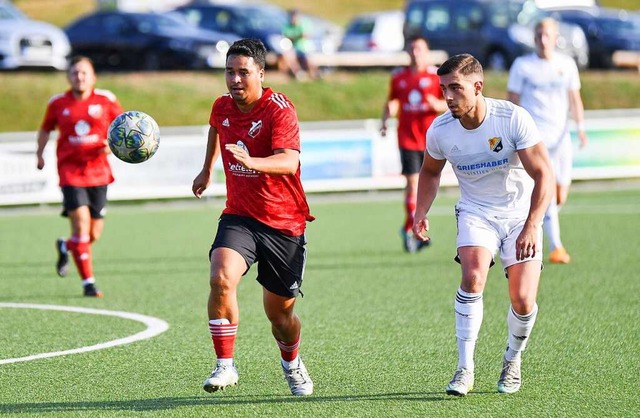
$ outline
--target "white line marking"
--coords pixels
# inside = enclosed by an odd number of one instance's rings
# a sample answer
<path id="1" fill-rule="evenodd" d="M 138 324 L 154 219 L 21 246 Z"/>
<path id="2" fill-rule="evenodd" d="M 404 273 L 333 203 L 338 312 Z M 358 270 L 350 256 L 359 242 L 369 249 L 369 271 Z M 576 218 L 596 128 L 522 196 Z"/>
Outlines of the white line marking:
<path id="1" fill-rule="evenodd" d="M 12 303 L 0 303 L 0 308 L 14 308 L 33 309 L 62 311 L 88 314 L 112 316 L 128 319 L 140 322 L 148 326 L 144 331 L 122 338 L 89 346 L 80 347 L 75 349 L 37 354 L 24 357 L 4 359 L 0 360 L 0 365 L 40 359 L 73 354 L 83 353 L 127 344 L 142 340 L 151 338 L 165 332 L 169 327 L 169 323 L 157 318 L 129 312 L 104 310 L 80 307 L 51 305 Z"/>

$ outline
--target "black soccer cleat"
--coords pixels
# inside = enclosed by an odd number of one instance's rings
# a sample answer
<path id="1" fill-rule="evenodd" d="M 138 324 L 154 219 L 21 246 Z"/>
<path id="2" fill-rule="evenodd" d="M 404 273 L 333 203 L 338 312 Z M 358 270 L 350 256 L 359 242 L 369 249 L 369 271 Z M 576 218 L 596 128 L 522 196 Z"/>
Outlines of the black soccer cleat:
<path id="1" fill-rule="evenodd" d="M 98 289 L 97 289 L 93 283 L 89 283 L 89 284 L 84 285 L 84 296 L 87 297 L 94 297 L 99 298 L 103 297 L 103 293 Z"/>
<path id="2" fill-rule="evenodd" d="M 58 238 L 56 241 L 56 248 L 58 255 L 58 259 L 56 265 L 56 269 L 57 273 L 60 277 L 64 277 L 67 275 L 68 271 L 69 256 L 68 251 L 66 247 L 66 241 L 62 238 Z"/>

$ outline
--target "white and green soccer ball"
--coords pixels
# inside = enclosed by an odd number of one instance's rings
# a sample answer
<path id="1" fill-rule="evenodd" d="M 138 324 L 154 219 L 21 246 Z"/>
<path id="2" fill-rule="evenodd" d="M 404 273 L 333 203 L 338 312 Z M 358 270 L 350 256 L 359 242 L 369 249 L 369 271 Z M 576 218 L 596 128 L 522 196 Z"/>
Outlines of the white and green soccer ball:
<path id="1" fill-rule="evenodd" d="M 146 113 L 138 111 L 127 111 L 116 117 L 110 125 L 108 132 L 108 144 L 113 154 L 122 161 L 135 164 L 145 162 L 154 155 L 159 147 L 160 139 L 160 134 L 158 125 L 154 119 Z"/>

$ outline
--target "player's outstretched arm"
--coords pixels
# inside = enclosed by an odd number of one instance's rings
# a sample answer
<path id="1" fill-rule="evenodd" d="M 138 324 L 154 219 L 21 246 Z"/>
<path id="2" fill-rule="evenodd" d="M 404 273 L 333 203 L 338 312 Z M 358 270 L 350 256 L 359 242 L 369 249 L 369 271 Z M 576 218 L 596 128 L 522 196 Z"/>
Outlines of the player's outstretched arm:
<path id="1" fill-rule="evenodd" d="M 216 128 L 210 127 L 209 129 L 207 147 L 203 167 L 201 171 L 194 180 L 192 186 L 192 192 L 197 198 L 201 198 L 202 194 L 210 184 L 214 165 L 220 153 L 220 147 L 218 134 Z"/>
<path id="2" fill-rule="evenodd" d="M 417 201 L 413 229 L 414 234 L 419 240 L 426 241 L 429 239 L 427 233 L 429 229 L 429 222 L 427 216 L 429 210 L 436 196 L 440 181 L 441 173 L 447 160 L 437 160 L 430 156 L 428 152 L 425 152 L 423 164 L 419 176 Z"/>
<path id="3" fill-rule="evenodd" d="M 292 149 L 278 149 L 274 150 L 274 154 L 267 157 L 251 157 L 244 147 L 233 144 L 226 144 L 225 147 L 242 166 L 248 169 L 267 174 L 276 175 L 292 175 L 297 172 L 299 165 L 299 151 Z"/>
<path id="4" fill-rule="evenodd" d="M 547 150 L 543 142 L 539 142 L 534 146 L 524 149 L 518 151 L 518 154 L 526 171 L 534 181 L 534 186 L 531 197 L 530 209 L 522 231 L 516 241 L 516 259 L 521 260 L 534 255 L 540 249 L 536 248 L 537 236 L 537 228 L 541 223 L 550 201 L 554 193 L 553 175 L 550 161 Z"/>

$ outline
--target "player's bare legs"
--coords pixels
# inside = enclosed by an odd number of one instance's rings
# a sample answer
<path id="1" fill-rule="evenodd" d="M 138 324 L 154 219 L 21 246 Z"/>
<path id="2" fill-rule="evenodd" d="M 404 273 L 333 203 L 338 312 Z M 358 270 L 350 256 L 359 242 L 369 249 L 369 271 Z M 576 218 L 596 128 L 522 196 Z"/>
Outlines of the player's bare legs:
<path id="1" fill-rule="evenodd" d="M 213 250 L 211 256 L 210 279 L 210 293 L 207 307 L 208 311 L 209 327 L 217 359 L 216 366 L 209 377 L 203 382 L 203 389 L 208 392 L 214 392 L 238 384 L 238 374 L 233 360 L 235 339 L 239 320 L 239 310 L 237 300 L 237 288 L 243 274 L 248 269 L 244 259 L 237 251 L 224 247 L 220 247 Z"/>
<path id="2" fill-rule="evenodd" d="M 458 349 L 458 366 L 453 378 L 447 387 L 447 394 L 458 396 L 463 396 L 473 389 L 474 379 L 474 356 L 475 346 L 483 318 L 483 301 L 482 294 L 487 278 L 488 272 L 492 258 L 490 251 L 482 247 L 467 246 L 458 248 L 458 255 L 460 259 L 462 272 L 461 285 L 457 292 L 454 305 L 455 311 L 456 334 Z"/>
<path id="3" fill-rule="evenodd" d="M 521 385 L 521 354 L 525 349 L 536 319 L 538 309 L 536 304 L 537 292 L 542 264 L 542 261 L 528 261 L 508 266 L 507 271 L 509 279 L 509 292 L 511 303 L 507 316 L 508 331 L 507 346 L 504 358 L 502 371 L 498 383 L 498 391 L 504 393 L 513 393 L 518 391 Z"/>
<path id="4" fill-rule="evenodd" d="M 421 241 L 416 239 L 412 232 L 413 222 L 414 224 L 415 212 L 417 199 L 419 174 L 415 173 L 416 174 L 404 174 L 405 180 L 404 198 L 405 220 L 402 230 L 402 237 L 404 241 L 404 250 L 410 253 L 414 253 L 431 244 L 430 241 Z"/>
<path id="5" fill-rule="evenodd" d="M 239 312 L 236 292 L 242 276 L 247 269 L 246 263 L 243 257 L 236 251 L 228 248 L 221 247 L 213 250 L 211 257 L 210 280 L 210 292 L 208 304 L 208 314 L 210 320 L 221 319 L 223 318 L 237 324 L 239 320 Z"/>
<path id="6" fill-rule="evenodd" d="M 287 382 L 293 395 L 309 395 L 313 393 L 313 383 L 299 354 L 301 323 L 299 317 L 295 314 L 294 309 L 296 298 L 279 296 L 263 288 L 263 306 L 268 319 L 271 323 L 272 333 L 280 349 L 281 355 L 281 363 L 284 375 Z"/>
<path id="7" fill-rule="evenodd" d="M 279 341 L 295 341 L 299 338 L 300 334 L 301 325 L 299 317 L 294 312 L 294 307 L 296 298 L 288 298 L 277 295 L 263 288 L 263 301 L 264 309 L 268 319 L 271 323 L 273 336 Z"/>
<path id="8" fill-rule="evenodd" d="M 85 205 L 77 208 L 68 212 L 71 229 L 71 236 L 69 240 L 58 239 L 57 244 L 59 256 L 57 266 L 58 274 L 62 276 L 66 275 L 66 271 L 68 260 L 68 250 L 72 253 L 73 259 L 82 280 L 85 296 L 94 297 L 101 297 L 102 293 L 95 286 L 95 282 L 92 263 L 91 244 L 94 240 L 96 231 L 99 237 L 102 231 L 103 223 L 103 219 L 92 219 L 89 207 Z M 99 221 L 95 227 L 94 231 L 94 221 Z"/>

